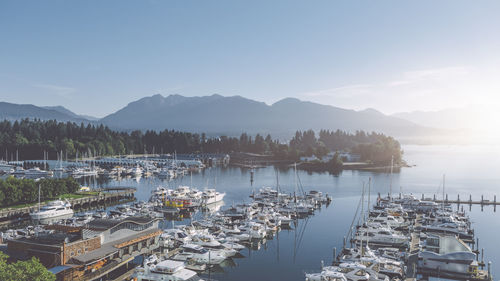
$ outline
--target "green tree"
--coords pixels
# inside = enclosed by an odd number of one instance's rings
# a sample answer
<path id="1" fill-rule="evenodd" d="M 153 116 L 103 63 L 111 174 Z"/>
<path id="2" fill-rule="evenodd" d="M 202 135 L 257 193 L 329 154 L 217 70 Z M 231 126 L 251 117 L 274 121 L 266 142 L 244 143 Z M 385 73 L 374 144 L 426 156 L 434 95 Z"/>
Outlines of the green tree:
<path id="1" fill-rule="evenodd" d="M 5 281 L 56 281 L 56 276 L 50 272 L 41 264 L 37 258 L 33 257 L 29 260 L 25 261 L 18 261 L 14 263 L 8 263 L 7 260 L 8 256 L 2 252 L 0 252 L 0 280 Z"/>

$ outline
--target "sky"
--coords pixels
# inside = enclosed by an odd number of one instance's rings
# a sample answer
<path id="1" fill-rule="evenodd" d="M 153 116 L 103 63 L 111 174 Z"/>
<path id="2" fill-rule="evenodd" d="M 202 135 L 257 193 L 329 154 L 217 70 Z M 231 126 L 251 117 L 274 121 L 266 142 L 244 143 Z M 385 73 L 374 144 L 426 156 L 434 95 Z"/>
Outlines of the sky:
<path id="1" fill-rule="evenodd" d="M 500 105 L 500 1 L 424 1 L 295 1 L 291 0 L 213 1 L 130 1 L 126 0 L 88 1 L 49 0 L 45 1 L 0 0 L 0 101 L 41 105 L 62 105 L 77 113 L 103 117 L 144 96 L 177 94 L 192 96 L 219 94 L 226 96 L 239 95 L 271 104 L 285 97 L 291 97 L 352 109 L 374 108 L 388 114 L 396 112 L 419 110 L 435 110 L 472 105 Z"/>

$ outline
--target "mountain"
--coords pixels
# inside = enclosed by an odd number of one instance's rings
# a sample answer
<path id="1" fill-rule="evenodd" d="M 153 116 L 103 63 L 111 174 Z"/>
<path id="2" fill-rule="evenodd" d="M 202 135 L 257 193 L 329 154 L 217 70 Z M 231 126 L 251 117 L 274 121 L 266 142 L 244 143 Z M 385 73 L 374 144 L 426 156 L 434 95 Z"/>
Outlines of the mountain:
<path id="1" fill-rule="evenodd" d="M 75 119 L 86 119 L 92 121 L 96 121 L 100 119 L 92 116 L 84 115 L 79 115 L 62 106 L 44 106 L 41 108 L 44 108 L 50 110 L 54 110 L 69 116 Z"/>
<path id="2" fill-rule="evenodd" d="M 154 95 L 130 103 L 118 111 L 103 118 L 101 122 L 111 127 L 128 130 L 133 129 L 152 129 L 156 130 L 169 129 L 196 132 L 205 132 L 209 134 L 217 134 L 238 135 L 242 132 L 265 134 L 269 133 L 276 137 L 289 137 L 297 130 L 339 129 L 349 131 L 361 130 L 381 132 L 395 136 L 415 136 L 434 132 L 434 130 L 417 125 L 412 122 L 398 118 L 385 115 L 373 109 L 369 109 L 362 111 L 349 110 L 336 107 L 303 101 L 293 98 L 287 98 L 270 105 L 238 96 L 225 97 L 220 95 L 215 95 L 199 97 L 187 97 L 179 95 L 172 95 L 165 97 L 161 95 Z"/>
<path id="3" fill-rule="evenodd" d="M 40 107 L 29 104 L 16 104 L 4 102 L 0 102 L 0 120 L 6 119 L 9 120 L 18 120 L 26 118 L 34 119 L 35 118 L 43 120 L 51 120 L 65 121 L 79 122 L 89 122 L 89 120 L 81 117 L 62 107 L 48 107 L 50 108 Z"/>
<path id="4" fill-rule="evenodd" d="M 463 129 L 472 129 L 477 127 L 479 123 L 484 122 L 487 117 L 487 111 L 485 111 L 484 107 L 480 108 L 473 106 L 457 108 L 452 108 L 436 111 L 424 111 L 402 112 L 393 114 L 392 116 L 410 121 L 423 126 L 431 126 L 435 128 L 450 129 L 454 130 Z"/>

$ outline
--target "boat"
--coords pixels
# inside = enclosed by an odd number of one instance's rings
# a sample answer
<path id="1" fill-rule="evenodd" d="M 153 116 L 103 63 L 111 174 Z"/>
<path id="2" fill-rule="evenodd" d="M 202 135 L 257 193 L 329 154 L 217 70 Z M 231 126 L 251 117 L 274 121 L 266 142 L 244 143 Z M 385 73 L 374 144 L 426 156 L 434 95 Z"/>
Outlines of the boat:
<path id="1" fill-rule="evenodd" d="M 419 258 L 418 265 L 422 270 L 438 272 L 438 271 L 444 276 L 468 279 L 473 272 L 478 271 L 478 263 L 476 260 L 476 254 L 472 252 L 471 248 L 458 238 L 452 235 L 441 236 L 435 235 L 429 235 L 426 239 L 422 250 L 418 255 Z"/>
<path id="2" fill-rule="evenodd" d="M 201 280 L 197 273 L 191 270 L 185 268 L 184 262 L 177 261 L 171 260 L 166 260 L 155 263 L 155 262 L 146 263 L 141 267 L 137 267 L 134 272 L 132 276 L 133 280 L 142 281 L 185 281 L 197 281 Z"/>
<path id="3" fill-rule="evenodd" d="M 30 217 L 34 220 L 40 221 L 48 219 L 59 218 L 64 218 L 62 217 L 68 218 L 72 216 L 74 212 L 71 208 L 71 203 L 60 200 L 56 200 L 50 202 L 46 205 L 42 207 L 36 212 L 30 213 Z"/>
<path id="4" fill-rule="evenodd" d="M 143 172 L 143 169 L 138 165 L 136 165 L 136 167 L 131 169 L 130 174 L 133 176 L 138 176 L 136 177 L 142 176 Z"/>
<path id="5" fill-rule="evenodd" d="M 53 176 L 53 172 L 51 171 L 47 171 L 39 169 L 41 168 L 35 167 L 24 171 L 24 176 L 32 178 L 45 177 L 49 177 Z"/>
<path id="6" fill-rule="evenodd" d="M 216 189 L 208 189 L 204 191 L 201 198 L 204 205 L 212 204 L 218 202 L 222 201 L 225 195 L 225 193 L 220 193 L 216 191 L 214 190 Z"/>
<path id="7" fill-rule="evenodd" d="M 218 251 L 208 250 L 198 245 L 190 244 L 184 244 L 181 248 L 181 252 L 173 256 L 172 259 L 182 261 L 193 260 L 197 263 L 201 263 L 205 264 L 216 265 L 222 263 L 227 257 Z"/>

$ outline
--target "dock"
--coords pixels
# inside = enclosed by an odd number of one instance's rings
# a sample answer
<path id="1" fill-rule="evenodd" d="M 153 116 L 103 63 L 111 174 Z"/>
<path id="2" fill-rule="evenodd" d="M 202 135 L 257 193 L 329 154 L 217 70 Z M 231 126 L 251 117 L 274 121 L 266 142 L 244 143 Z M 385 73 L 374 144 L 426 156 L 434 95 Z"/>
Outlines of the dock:
<path id="1" fill-rule="evenodd" d="M 135 200 L 134 194 L 136 190 L 135 188 L 127 187 L 111 187 L 96 190 L 92 190 L 98 194 L 94 195 L 90 195 L 80 198 L 68 199 L 74 210 L 88 209 L 101 206 L 112 205 L 125 201 Z M 38 210 L 38 204 L 33 204 L 35 205 L 19 208 L 8 208 L 0 210 L 0 220 L 5 221 L 20 219 L 29 215 L 30 213 Z"/>
<path id="2" fill-rule="evenodd" d="M 459 194 L 458 194 L 456 199 L 449 199 L 448 194 L 446 194 L 444 200 L 442 197 L 440 200 L 436 194 L 433 194 L 433 197 L 426 197 L 422 192 L 420 200 L 425 201 L 429 201 L 434 202 L 438 204 L 442 204 L 442 203 L 446 204 L 469 205 L 477 205 L 486 206 L 490 205 L 495 206 L 500 205 L 500 201 L 497 201 L 496 195 L 493 196 L 493 200 L 486 199 L 484 195 L 481 195 L 481 196 L 480 200 L 472 198 L 472 195 L 469 195 L 468 199 L 461 199 Z M 379 192 L 378 196 L 380 200 L 381 194 Z M 399 198 L 401 199 L 402 194 L 399 194 Z"/>

